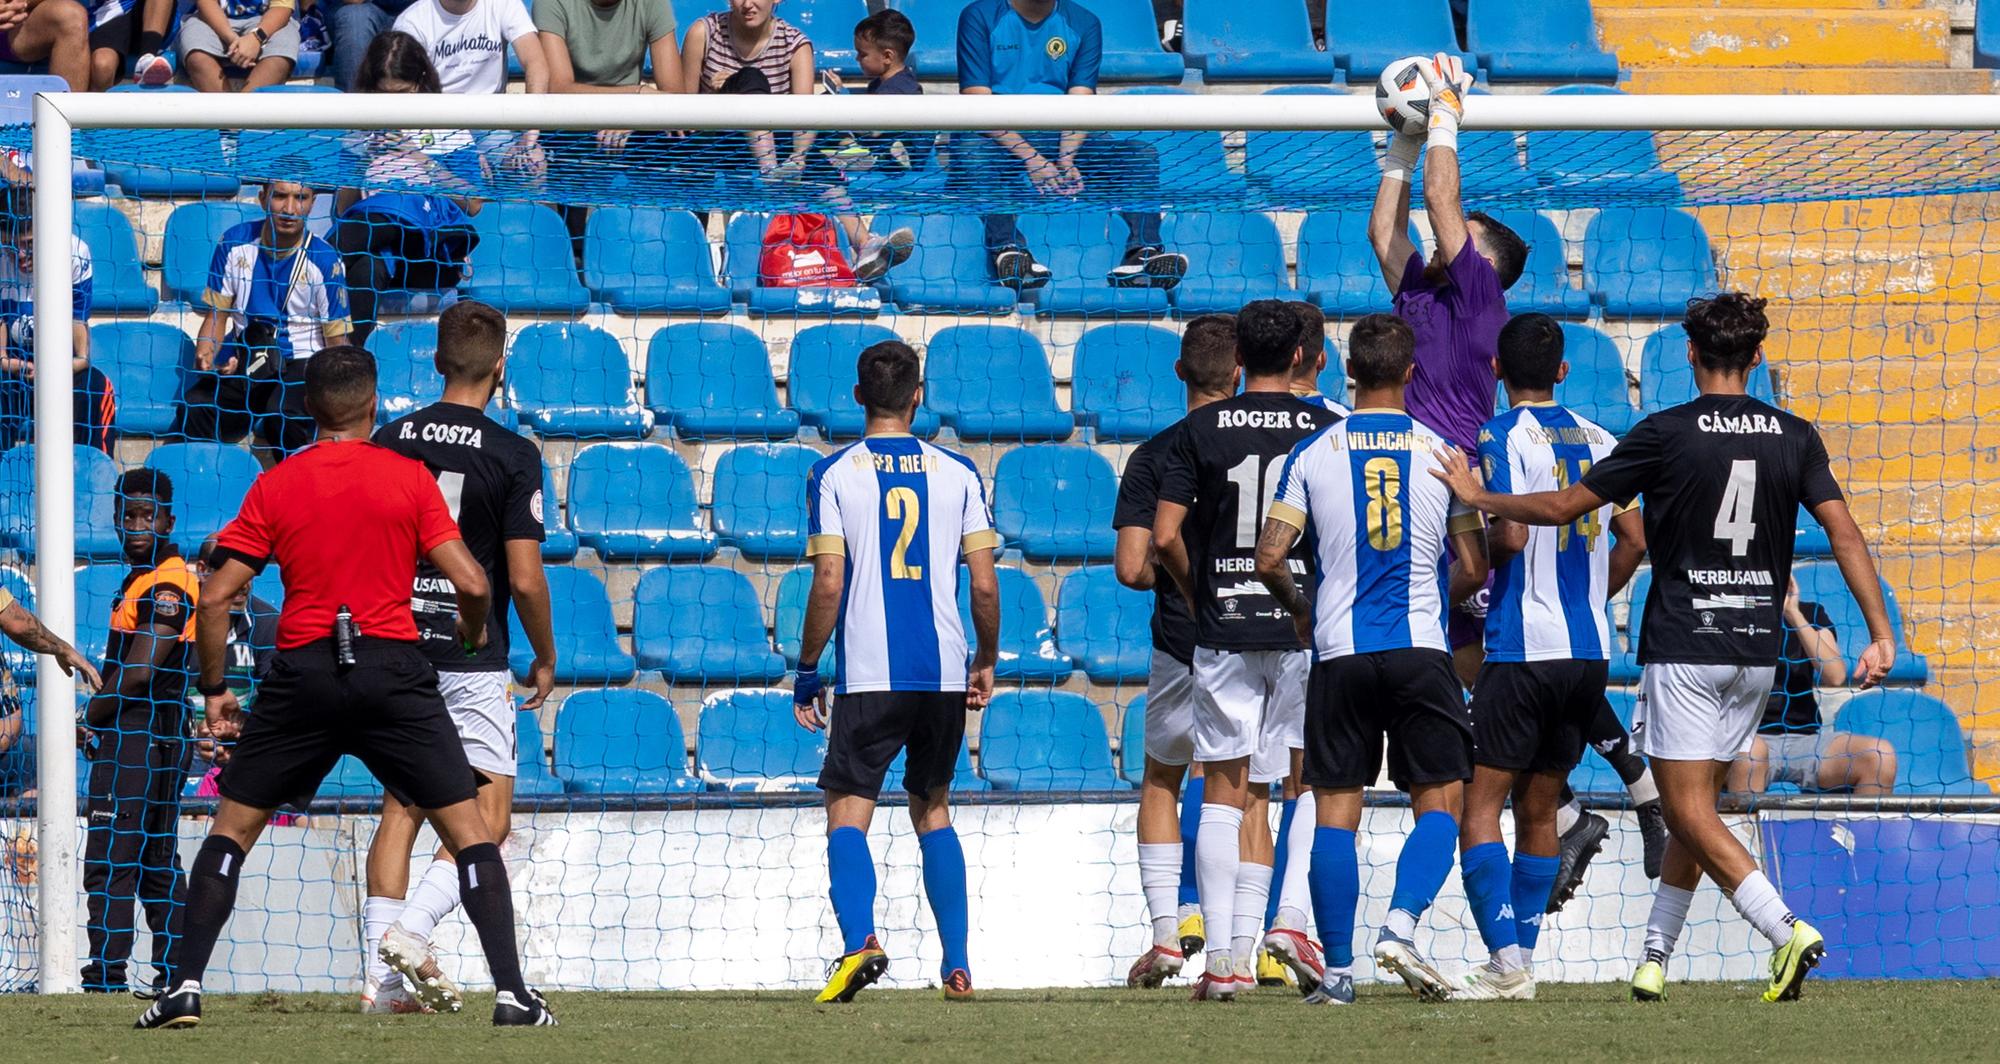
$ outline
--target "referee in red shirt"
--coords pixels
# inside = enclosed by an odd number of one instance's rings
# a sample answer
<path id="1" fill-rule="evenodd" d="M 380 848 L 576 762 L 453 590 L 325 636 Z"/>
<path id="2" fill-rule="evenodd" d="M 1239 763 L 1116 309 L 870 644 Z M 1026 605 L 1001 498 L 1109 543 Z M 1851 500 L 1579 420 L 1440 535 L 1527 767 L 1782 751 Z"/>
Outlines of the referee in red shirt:
<path id="1" fill-rule="evenodd" d="M 176 984 L 139 1018 L 139 1028 L 189 1027 L 200 1023 L 201 981 L 220 932 L 232 910 L 244 857 L 276 806 L 309 800 L 342 754 L 358 755 L 383 784 L 425 811 L 458 860 L 463 909 L 475 927 L 497 987 L 494 1025 L 554 1025 L 544 1000 L 525 986 L 520 971 L 508 877 L 497 844 L 474 802 L 475 778 L 441 696 L 433 667 L 420 648 L 408 597 L 419 559 L 428 558 L 456 587 L 459 638 L 469 651 L 485 641 L 489 582 L 465 545 L 435 481 L 423 465 L 369 442 L 376 415 L 376 367 L 370 352 L 356 346 L 333 346 L 312 355 L 305 372 L 305 404 L 317 422 L 318 441 L 257 478 L 234 521 L 221 531 L 197 614 L 198 684 L 215 737 L 238 741 L 217 783 L 221 798 L 210 833 L 192 864 Z M 276 656 L 247 722 L 224 680 L 229 602 L 271 561 L 280 566 L 285 586 Z"/>

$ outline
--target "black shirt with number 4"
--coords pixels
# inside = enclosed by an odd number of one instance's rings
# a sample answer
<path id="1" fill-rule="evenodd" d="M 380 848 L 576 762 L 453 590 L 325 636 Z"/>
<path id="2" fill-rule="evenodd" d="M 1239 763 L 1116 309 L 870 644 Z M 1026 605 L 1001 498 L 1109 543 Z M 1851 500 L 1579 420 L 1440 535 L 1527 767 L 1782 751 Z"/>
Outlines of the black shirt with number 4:
<path id="1" fill-rule="evenodd" d="M 455 588 L 433 565 L 421 561 L 414 582 L 411 602 L 422 648 L 440 672 L 494 672 L 508 669 L 508 616 L 511 599 L 505 541 L 544 539 L 541 455 L 533 443 L 466 405 L 438 402 L 390 423 L 377 431 L 373 441 L 399 454 L 422 461 L 434 476 L 469 551 L 487 575 L 492 597 L 487 646 L 469 656 L 457 642 Z"/>
<path id="2" fill-rule="evenodd" d="M 1639 662 L 1776 666 L 1784 624 L 1780 607 L 1791 567 L 1798 507 L 1842 498 L 1821 439 L 1812 423 L 1745 395 L 1706 395 L 1644 418 L 1611 453 L 1587 472 L 1580 482 L 1603 499 L 1622 503 L 1641 495 L 1653 580 L 1640 632 Z"/>
<path id="3" fill-rule="evenodd" d="M 1302 650 L 1289 616 L 1254 575 L 1254 558 L 1263 520 L 1291 450 L 1299 441 L 1340 420 L 1339 413 L 1304 402 L 1288 392 L 1248 392 L 1200 408 L 1182 420 L 1163 459 L 1159 499 L 1190 508 L 1181 533 L 1189 556 L 1197 646 L 1220 650 Z M 1301 536 L 1291 551 L 1291 570 L 1302 591 L 1310 600 L 1314 582 L 1305 539 Z"/>
<path id="4" fill-rule="evenodd" d="M 1135 448 L 1127 460 L 1121 477 L 1113 521 L 1115 531 L 1134 526 L 1150 531 L 1154 523 L 1159 496 L 1163 459 L 1184 421 L 1168 428 Z M 1154 648 L 1169 655 L 1182 664 L 1190 664 L 1195 640 L 1194 623 L 1186 601 L 1163 568 L 1156 565 L 1151 628 Z"/>

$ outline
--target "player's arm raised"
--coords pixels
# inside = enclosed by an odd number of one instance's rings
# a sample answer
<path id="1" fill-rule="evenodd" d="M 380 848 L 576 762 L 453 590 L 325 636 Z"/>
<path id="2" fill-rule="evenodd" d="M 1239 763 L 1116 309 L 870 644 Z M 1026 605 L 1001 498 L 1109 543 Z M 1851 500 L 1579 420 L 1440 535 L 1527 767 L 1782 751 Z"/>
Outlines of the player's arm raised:
<path id="1" fill-rule="evenodd" d="M 1469 239 L 1461 201 L 1460 165 L 1457 150 L 1457 135 L 1466 96 L 1472 80 L 1457 57 L 1440 53 L 1423 76 L 1430 89 L 1430 132 L 1425 155 L 1424 196 L 1427 216 L 1435 238 L 1439 260 L 1448 264 L 1455 260 Z"/>
<path id="2" fill-rule="evenodd" d="M 1429 472 L 1450 487 L 1454 495 L 1467 506 L 1501 519 L 1542 526 L 1555 526 L 1570 523 L 1589 511 L 1604 506 L 1607 501 L 1579 482 L 1557 491 L 1522 494 L 1505 494 L 1488 491 L 1461 451 L 1445 445 L 1434 452 L 1439 464 Z"/>
<path id="3" fill-rule="evenodd" d="M 1398 131 L 1391 134 L 1388 146 L 1380 161 L 1382 174 L 1370 217 L 1369 237 L 1383 277 L 1392 294 L 1400 288 L 1404 271 L 1416 249 L 1408 237 L 1411 176 L 1424 143 L 1422 138 Z"/>
<path id="4" fill-rule="evenodd" d="M 1302 532 L 1291 523 L 1276 516 L 1266 518 L 1257 543 L 1253 572 L 1283 608 L 1290 614 L 1301 641 L 1308 648 L 1312 647 L 1312 604 L 1298 587 L 1290 571 L 1289 554 Z"/>
<path id="5" fill-rule="evenodd" d="M 1610 525 L 1614 541 L 1608 564 L 1607 596 L 1615 595 L 1627 585 L 1646 555 L 1647 547 L 1642 512 L 1636 504 L 1614 514 Z"/>
<path id="6" fill-rule="evenodd" d="M 1881 683 L 1895 663 L 1896 649 L 1893 631 L 1875 564 L 1865 540 L 1844 499 L 1836 498 L 1811 504 L 1809 508 L 1826 533 L 1834 557 L 1850 590 L 1861 610 L 1872 641 L 1863 652 L 1855 674 L 1859 687 L 1866 689 Z"/>

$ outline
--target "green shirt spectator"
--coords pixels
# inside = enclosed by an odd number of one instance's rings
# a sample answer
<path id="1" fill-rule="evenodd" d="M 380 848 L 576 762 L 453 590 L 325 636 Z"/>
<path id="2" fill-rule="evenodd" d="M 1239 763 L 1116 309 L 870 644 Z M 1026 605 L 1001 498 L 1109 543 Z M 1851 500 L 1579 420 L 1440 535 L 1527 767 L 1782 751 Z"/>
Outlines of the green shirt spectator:
<path id="1" fill-rule="evenodd" d="M 551 64 L 551 92 L 646 91 L 641 84 L 645 55 L 651 50 L 653 87 L 661 91 L 679 91 L 681 77 L 675 18 L 670 0 L 538 0 L 532 14 Z"/>

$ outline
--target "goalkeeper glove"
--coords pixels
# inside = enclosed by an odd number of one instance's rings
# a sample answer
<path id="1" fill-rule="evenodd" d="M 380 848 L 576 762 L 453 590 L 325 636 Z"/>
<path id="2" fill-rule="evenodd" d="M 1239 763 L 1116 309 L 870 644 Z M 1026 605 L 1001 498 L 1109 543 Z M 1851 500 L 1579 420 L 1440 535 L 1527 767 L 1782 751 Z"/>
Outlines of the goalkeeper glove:
<path id="1" fill-rule="evenodd" d="M 806 705 L 812 703 L 822 691 L 825 686 L 816 666 L 808 666 L 801 664 L 795 672 L 794 689 L 794 701 L 796 705 Z"/>
<path id="2" fill-rule="evenodd" d="M 1424 138 L 1398 131 L 1391 134 L 1387 148 L 1379 160 L 1383 177 L 1409 183 L 1418 159 L 1424 147 Z"/>
<path id="3" fill-rule="evenodd" d="M 1464 70 L 1462 61 L 1455 56 L 1439 53 L 1432 65 L 1419 68 L 1430 92 L 1427 146 L 1448 148 L 1456 153 L 1458 132 L 1464 109 L 1464 98 L 1470 91 L 1472 79 Z"/>

